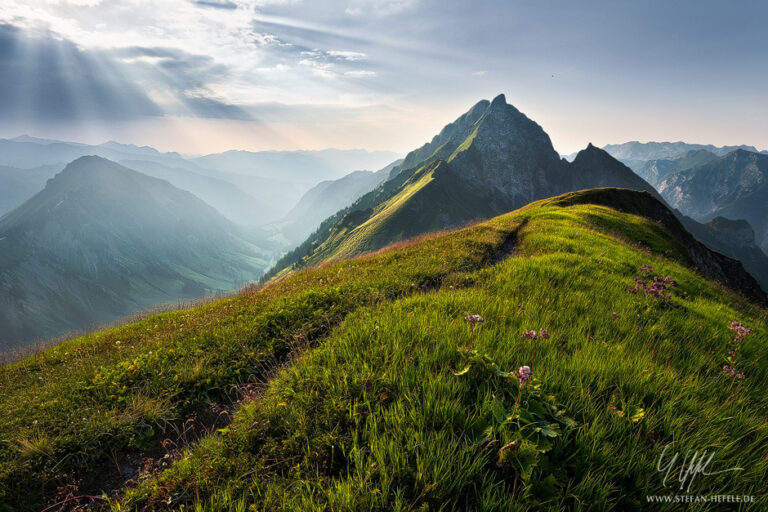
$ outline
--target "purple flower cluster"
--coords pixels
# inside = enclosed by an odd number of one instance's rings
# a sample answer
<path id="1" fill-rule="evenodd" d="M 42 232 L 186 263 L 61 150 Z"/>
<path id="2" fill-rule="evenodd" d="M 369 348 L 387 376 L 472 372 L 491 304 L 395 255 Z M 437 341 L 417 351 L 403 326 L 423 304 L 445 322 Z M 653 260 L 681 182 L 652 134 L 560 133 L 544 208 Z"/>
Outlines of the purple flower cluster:
<path id="1" fill-rule="evenodd" d="M 540 330 L 537 334 L 537 331 L 533 330 L 523 331 L 522 337 L 533 340 L 539 339 L 548 339 L 549 335 L 547 330 Z"/>
<path id="2" fill-rule="evenodd" d="M 740 380 L 745 378 L 743 372 L 737 371 L 732 364 L 728 364 L 723 366 L 723 373 L 730 376 L 735 377 Z M 729 354 L 734 354 L 736 351 L 729 351 Z"/>
<path id="3" fill-rule="evenodd" d="M 474 314 L 469 314 L 464 318 L 468 321 L 473 325 L 478 323 L 480 324 L 484 323 L 484 320 L 482 316 Z"/>
<path id="4" fill-rule="evenodd" d="M 669 276 L 663 277 L 649 275 L 647 280 L 636 277 L 634 279 L 635 283 L 635 287 L 629 287 L 627 291 L 631 294 L 637 294 L 638 291 L 643 291 L 646 295 L 650 295 L 656 299 L 661 299 L 668 303 L 670 296 L 666 293 L 668 288 L 677 287 L 677 283 Z M 650 274 L 654 272 L 654 268 L 649 265 L 644 265 L 638 269 L 641 273 Z"/>
<path id="5" fill-rule="evenodd" d="M 745 339 L 744 338 L 752 333 L 752 329 L 744 326 L 742 322 L 730 321 L 730 329 L 734 331 L 735 334 L 731 350 L 728 351 L 727 364 L 723 366 L 723 373 L 739 379 L 744 379 L 744 373 L 736 369 L 736 363 L 741 346 L 741 342 Z"/>
<path id="6" fill-rule="evenodd" d="M 744 326 L 741 322 L 732 321 L 730 324 L 730 329 L 735 331 L 735 337 L 736 341 L 740 343 L 745 337 L 752 333 L 752 329 Z"/>
<path id="7" fill-rule="evenodd" d="M 477 324 L 483 324 L 484 320 L 482 316 L 475 314 L 467 314 L 465 318 L 470 324 L 470 334 L 472 334 L 475 326 Z"/>
<path id="8" fill-rule="evenodd" d="M 522 390 L 532 379 L 535 365 L 536 357 L 537 339 L 548 339 L 549 335 L 548 330 L 544 329 L 537 331 L 533 330 L 527 330 L 523 331 L 522 337 L 533 341 L 533 348 L 531 362 L 530 366 L 526 365 L 519 367 L 514 374 L 519 384 L 517 397 L 514 406 L 512 414 L 512 418 L 514 419 L 520 402 Z"/>

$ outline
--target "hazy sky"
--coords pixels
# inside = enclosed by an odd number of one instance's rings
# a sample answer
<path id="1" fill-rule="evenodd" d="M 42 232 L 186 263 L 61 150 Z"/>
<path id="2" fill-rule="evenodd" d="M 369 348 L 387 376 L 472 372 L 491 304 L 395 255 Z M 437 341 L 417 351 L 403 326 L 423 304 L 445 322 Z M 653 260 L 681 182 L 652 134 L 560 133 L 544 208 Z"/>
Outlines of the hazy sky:
<path id="1" fill-rule="evenodd" d="M 480 99 L 506 93 L 506 99 L 544 127 L 561 153 L 573 152 L 591 142 L 601 145 L 632 140 L 683 140 L 696 143 L 768 145 L 768 4 L 760 1 L 721 2 L 705 1 L 319 0 L 0 0 L 0 137 L 28 134 L 94 143 L 112 139 L 194 154 L 232 149 L 362 148 L 406 151 L 421 144 Z"/>

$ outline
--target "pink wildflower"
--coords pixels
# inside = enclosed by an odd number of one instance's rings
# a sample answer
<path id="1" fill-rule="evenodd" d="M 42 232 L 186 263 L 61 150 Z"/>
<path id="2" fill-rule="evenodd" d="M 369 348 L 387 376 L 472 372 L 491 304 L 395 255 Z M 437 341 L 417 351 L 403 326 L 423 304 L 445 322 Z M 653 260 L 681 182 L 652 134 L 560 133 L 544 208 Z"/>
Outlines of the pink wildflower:
<path id="1" fill-rule="evenodd" d="M 528 382 L 532 375 L 532 371 L 530 367 L 526 365 L 527 366 L 522 366 L 517 369 L 516 375 L 520 384 L 522 385 Z"/>

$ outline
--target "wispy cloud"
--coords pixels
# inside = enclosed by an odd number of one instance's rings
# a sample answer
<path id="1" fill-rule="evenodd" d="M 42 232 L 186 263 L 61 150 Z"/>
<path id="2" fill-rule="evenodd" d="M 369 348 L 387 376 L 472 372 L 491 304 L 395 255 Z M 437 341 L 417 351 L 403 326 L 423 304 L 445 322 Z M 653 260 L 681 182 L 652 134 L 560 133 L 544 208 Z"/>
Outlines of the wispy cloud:
<path id="1" fill-rule="evenodd" d="M 194 2 L 196 6 L 207 8 L 223 9 L 228 10 L 232 10 L 237 8 L 237 4 L 233 2 L 229 1 L 198 0 Z"/>
<path id="2" fill-rule="evenodd" d="M 384 17 L 393 15 L 412 8 L 418 3 L 418 0 L 350 0 L 344 12 L 350 16 L 371 16 Z"/>
<path id="3" fill-rule="evenodd" d="M 345 76 L 356 78 L 372 78 L 377 76 L 376 72 L 368 70 L 354 70 L 350 71 L 343 72 Z"/>
<path id="4" fill-rule="evenodd" d="M 356 61 L 365 60 L 368 56 L 364 53 L 360 52 L 348 51 L 331 50 L 324 53 L 330 57 L 335 58 L 347 61 Z"/>

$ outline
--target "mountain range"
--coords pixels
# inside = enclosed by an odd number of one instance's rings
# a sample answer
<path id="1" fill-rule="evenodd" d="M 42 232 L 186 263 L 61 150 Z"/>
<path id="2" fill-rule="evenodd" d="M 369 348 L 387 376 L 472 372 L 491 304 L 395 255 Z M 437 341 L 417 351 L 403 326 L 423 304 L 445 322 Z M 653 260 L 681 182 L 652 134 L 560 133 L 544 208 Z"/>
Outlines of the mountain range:
<path id="1" fill-rule="evenodd" d="M 658 184 L 658 190 L 671 205 L 697 220 L 705 222 L 717 217 L 723 217 L 734 220 L 743 219 L 749 222 L 754 230 L 757 243 L 768 253 L 768 155 L 742 150 L 737 150 L 698 166 L 669 175 Z"/>
<path id="2" fill-rule="evenodd" d="M 214 169 L 235 174 L 242 174 L 302 183 L 309 183 L 313 185 L 319 182 L 341 178 L 353 170 L 377 169 L 397 159 L 399 154 L 388 151 L 375 151 L 326 149 L 314 151 L 301 150 L 293 151 L 263 151 L 257 152 L 234 150 L 198 157 L 190 160 L 201 167 Z"/>
<path id="3" fill-rule="evenodd" d="M 738 149 L 754 152 L 759 152 L 754 146 L 747 145 L 725 146 L 720 147 L 709 144 L 694 144 L 682 142 L 651 142 L 643 143 L 635 141 L 618 144 L 610 144 L 603 146 L 604 150 L 633 169 L 650 160 L 671 159 L 692 151 L 699 151 L 703 150 L 718 156 L 722 156 Z"/>
<path id="4" fill-rule="evenodd" d="M 543 129 L 505 101 L 503 94 L 491 101 L 483 100 L 441 131 L 432 141 L 411 152 L 390 172 L 389 179 L 345 209 L 326 220 L 310 238 L 278 262 L 276 272 L 370 251 L 428 232 L 455 227 L 480 219 L 486 219 L 536 200 L 574 190 L 607 186 L 642 190 L 658 196 L 655 189 L 622 164 L 591 144 L 570 163 L 560 158 Z"/>
<path id="5" fill-rule="evenodd" d="M 751 216 L 742 211 L 722 211 L 727 218 L 746 218 L 757 225 L 757 236 L 750 238 L 742 226 L 737 229 L 730 223 L 704 224 L 719 214 L 709 205 L 710 216 L 692 214 L 683 204 L 659 193 L 644 177 L 656 182 L 717 161 L 727 162 L 735 154 L 755 155 L 761 162 L 764 156 L 740 150 L 719 157 L 710 151 L 681 143 L 657 144 L 654 148 L 669 152 L 682 149 L 686 152 L 669 159 L 644 162 L 639 172 L 634 172 L 607 152 L 590 144 L 570 162 L 557 156 L 548 137 L 541 127 L 507 103 L 502 94 L 492 101 L 481 101 L 444 129 L 428 143 L 410 153 L 390 171 L 388 179 L 347 207 L 328 218 L 304 242 L 281 258 L 265 278 L 295 269 L 376 250 L 393 243 L 427 233 L 456 227 L 477 220 L 490 218 L 538 199 L 576 190 L 603 187 L 618 187 L 645 191 L 662 201 L 669 201 L 679 221 L 707 246 L 741 262 L 764 290 L 768 291 L 768 255 L 756 245 L 764 243 L 761 230 L 768 215 L 757 207 Z M 760 190 L 741 187 L 738 197 L 759 197 Z M 743 165 L 732 164 L 732 174 L 743 178 L 750 173 Z M 626 154 L 637 156 L 642 153 L 630 143 Z M 732 149 L 708 147 L 720 153 Z M 725 204 L 725 197 L 715 200 Z M 739 232 L 734 243 L 734 229 Z M 745 208 L 752 203 L 740 202 Z M 643 154 L 651 154 L 648 147 Z"/>
<path id="6" fill-rule="evenodd" d="M 667 177 L 678 172 L 686 170 L 702 165 L 706 164 L 719 158 L 716 154 L 703 149 L 693 150 L 668 158 L 648 160 L 638 164 L 633 169 L 638 175 L 655 187 Z"/>
<path id="7" fill-rule="evenodd" d="M 237 223 L 256 226 L 273 222 L 284 216 L 306 191 L 321 181 L 336 179 L 355 170 L 378 169 L 396 159 L 397 153 L 383 151 L 371 152 L 360 150 L 284 151 L 265 151 L 261 152 L 233 151 L 194 158 L 186 158 L 174 152 L 162 153 L 151 147 L 111 142 L 93 145 L 44 139 L 24 135 L 11 139 L 0 139 L 0 166 L 5 166 L 8 175 L 15 175 L 7 181 L 28 181 L 24 174 L 30 169 L 45 166 L 48 174 L 34 186 L 13 185 L 11 190 L 0 194 L 0 216 L 41 190 L 45 180 L 62 169 L 69 162 L 86 155 L 100 156 L 170 182 L 179 188 L 192 192 L 217 209 L 230 220 Z"/>
<path id="8" fill-rule="evenodd" d="M 268 266 L 270 255 L 249 241 L 243 231 L 197 197 L 162 180 L 150 177 L 99 157 L 87 156 L 73 161 L 47 183 L 44 189 L 0 220 L 0 351 L 18 348 L 39 338 L 53 336 L 99 323 L 109 322 L 153 306 L 232 290 L 258 277 Z"/>
<path id="9" fill-rule="evenodd" d="M 765 217 L 766 156 L 737 148 L 722 155 L 700 148 L 643 162 L 642 168 L 655 187 L 604 150 L 590 144 L 570 161 L 560 158 L 543 129 L 500 96 L 479 102 L 420 148 L 376 172 L 357 172 L 316 183 L 277 221 L 257 228 L 238 226 L 221 214 L 271 217 L 275 210 L 238 209 L 257 197 L 236 180 L 270 180 L 249 170 L 250 155 L 225 156 L 212 171 L 216 158 L 188 163 L 138 147 L 130 168 L 98 156 L 80 156 L 45 182 L 43 189 L 0 219 L 0 351 L 20 347 L 34 338 L 113 320 L 153 305 L 231 290 L 262 275 L 277 246 L 289 245 L 320 226 L 266 275 L 266 284 L 208 303 L 153 315 L 71 339 L 0 368 L 0 512 L 109 507 L 114 510 L 644 510 L 666 482 L 657 468 L 669 445 L 684 454 L 707 447 L 743 469 L 697 480 L 695 492 L 712 497 L 734 492 L 760 496 L 768 469 L 764 405 L 768 384 L 768 338 L 764 328 L 768 302 L 768 256 L 756 246 Z M 39 182 L 52 168 L 7 168 L 18 191 Z M 309 188 L 310 178 L 294 174 L 286 183 Z M 56 145 L 27 137 L 20 144 Z"/>

